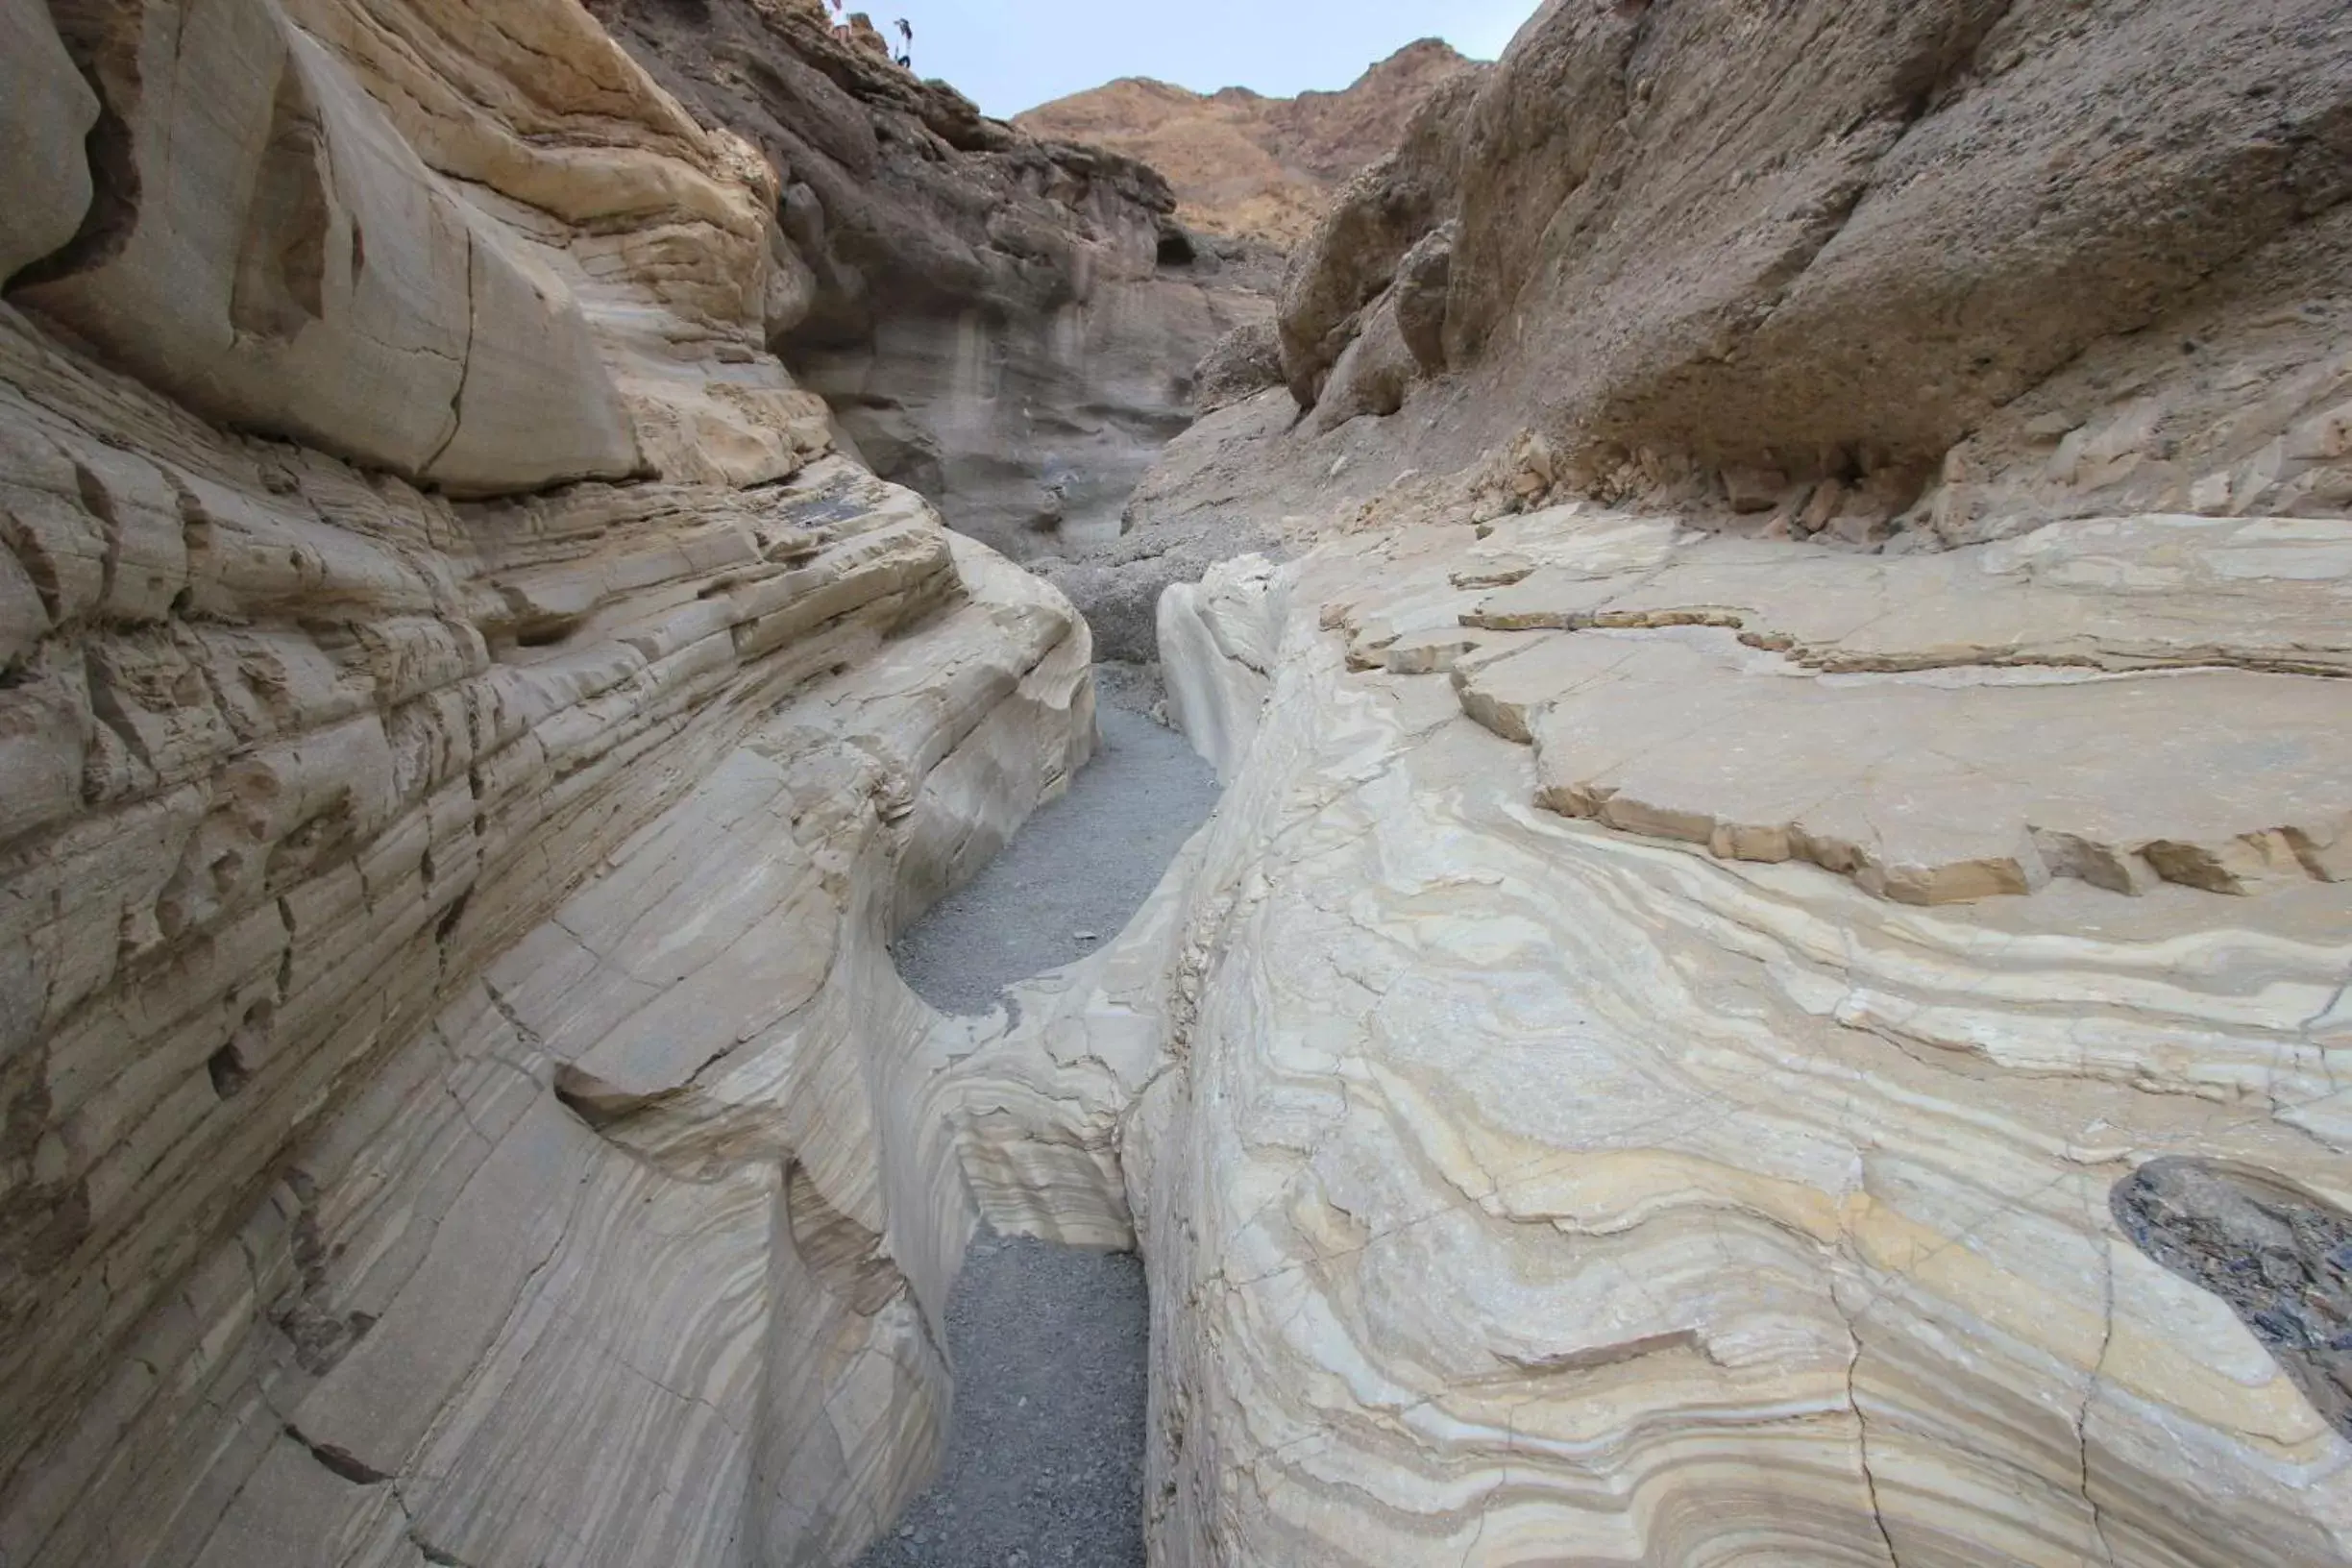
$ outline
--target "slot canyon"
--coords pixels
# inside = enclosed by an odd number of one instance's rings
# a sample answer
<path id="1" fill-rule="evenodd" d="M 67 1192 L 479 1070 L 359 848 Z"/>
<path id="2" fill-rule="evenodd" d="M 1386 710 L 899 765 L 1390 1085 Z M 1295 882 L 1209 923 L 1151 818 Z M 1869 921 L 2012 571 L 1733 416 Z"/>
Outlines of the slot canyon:
<path id="1" fill-rule="evenodd" d="M 1491 62 L 1429 39 L 1295 99 L 1128 79 L 1005 119 L 899 63 L 874 22 L 812 0 L 0 0 L 0 1568 L 2352 1568 L 2352 62 L 2344 0 L 1543 0 Z"/>

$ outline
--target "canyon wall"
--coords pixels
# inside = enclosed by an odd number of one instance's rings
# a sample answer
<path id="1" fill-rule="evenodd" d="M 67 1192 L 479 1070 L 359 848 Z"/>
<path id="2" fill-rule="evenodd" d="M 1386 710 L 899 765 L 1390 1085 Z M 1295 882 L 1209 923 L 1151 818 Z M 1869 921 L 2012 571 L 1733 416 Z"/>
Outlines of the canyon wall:
<path id="1" fill-rule="evenodd" d="M 1126 1114 L 1122 1170 L 1154 1286 L 1153 1458 L 1146 1498 L 1158 1562 L 2325 1565 L 2352 1560 L 2352 1041 L 2346 613 L 2352 609 L 2352 18 L 2320 4 L 1652 4 L 1552 0 L 1474 90 L 1433 100 L 1292 258 L 1273 355 L 1237 341 L 1226 404 L 1175 443 L 1136 495 L 1139 533 L 1208 527 L 1273 536 L 1297 559 L 1230 562 L 1159 605 L 1172 710 L 1231 784 L 1183 903 L 1164 1003 L 1170 1066 Z"/>
<path id="2" fill-rule="evenodd" d="M 1260 530 L 1297 558 L 1227 561 L 1156 604 L 1171 708 L 1229 794 L 1126 933 L 981 1018 L 940 1017 L 890 968 L 888 937 L 984 861 L 1092 751 L 1091 633 L 1065 598 L 850 454 L 935 447 L 947 505 L 1014 521 L 1044 422 L 1078 406 L 1128 462 L 1131 412 L 1177 396 L 1176 344 L 1219 310 L 1147 170 L 997 128 L 785 1 L 1 0 L 0 254 L 0 1559 L 13 1565 L 761 1566 L 849 1560 L 925 1474 L 948 1395 L 943 1303 L 974 1224 L 1145 1253 L 1155 1311 L 1147 1521 L 1155 1562 L 2323 1565 L 2352 1562 L 2352 424 L 2344 414 L 2352 21 L 2319 3 L 1550 3 L 1493 73 L 1434 95 L 1293 261 L 1274 335 L 1221 356 L 1220 398 L 1138 490 L 1141 529 Z M 1081 350 L 1131 306 L 1149 329 Z"/>
<path id="3" fill-rule="evenodd" d="M 1475 92 L 1432 102 L 1393 156 L 1356 180 L 1293 260 L 1280 306 L 1281 355 L 1294 405 L 1239 404 L 1206 423 L 1135 507 L 1147 525 L 1202 509 L 1308 512 L 1312 502 L 1369 500 L 1403 473 L 1456 472 L 1529 430 L 1548 448 L 1537 490 L 1743 516 L 1869 544 L 1899 530 L 1952 544 L 2099 511 L 2294 512 L 2351 501 L 2332 421 L 2346 393 L 2343 321 L 2352 154 L 2352 46 L 2340 7 L 2292 0 L 2241 6 L 1948 1 L 1899 8 L 1834 0 L 1763 8 L 1559 2 L 1545 6 Z M 1238 488 L 1196 481 L 1232 444 L 1237 473 L 1280 472 Z"/>
<path id="4" fill-rule="evenodd" d="M 1127 1114 L 1124 1172 L 1152 1275 L 1155 1358 L 1148 1507 L 1162 1563 L 2316 1564 L 2352 1562 L 2352 1433 L 2342 1345 L 2352 1301 L 2352 1035 L 2344 610 L 2352 580 L 2352 521 L 2138 517 L 2056 525 L 2008 545 L 1906 559 L 1710 535 L 1667 519 L 1572 504 L 1471 527 L 1422 522 L 1366 530 L 1280 569 L 1248 562 L 1170 593 L 1163 619 L 1173 705 L 1234 779 L 1185 905 L 1167 1001 L 1170 1070 Z"/>
<path id="5" fill-rule="evenodd" d="M 1192 365 L 1230 329 L 1270 316 L 1272 279 L 1262 257 L 1191 233 L 1175 219 L 1175 197 L 1158 172 L 1116 153 L 1044 140 L 984 115 L 944 83 L 922 83 L 852 36 L 836 37 L 820 0 L 597 0 L 591 8 L 685 106 L 753 143 L 777 176 L 786 238 L 767 326 L 769 345 L 831 404 L 838 426 L 879 475 L 916 488 L 941 506 L 952 526 L 1023 560 L 1115 534 L 1125 497 L 1162 445 L 1190 420 Z"/>
<path id="6" fill-rule="evenodd" d="M 1093 740 L 1089 633 L 1065 600 L 828 447 L 828 411 L 769 351 L 796 275 L 774 169 L 741 140 L 699 126 L 576 5 L 134 0 L 85 6 L 4 0 L 8 299 L 0 314 L 0 1538 L 11 1565 L 754 1563 L 845 1561 L 922 1478 L 946 1393 L 939 1314 L 971 1220 L 933 1017 L 890 971 L 887 937 L 978 866 L 1088 758 Z"/>

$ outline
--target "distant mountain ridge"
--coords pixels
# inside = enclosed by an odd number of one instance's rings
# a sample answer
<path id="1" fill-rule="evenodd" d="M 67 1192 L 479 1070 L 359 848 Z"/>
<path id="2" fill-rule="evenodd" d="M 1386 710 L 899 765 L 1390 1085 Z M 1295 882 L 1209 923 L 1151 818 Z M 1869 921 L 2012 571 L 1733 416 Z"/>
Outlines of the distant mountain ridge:
<path id="1" fill-rule="evenodd" d="M 1139 159 L 1165 175 L 1177 191 L 1183 221 L 1211 233 L 1261 238 L 1287 248 L 1304 239 L 1339 183 L 1392 148 L 1408 116 L 1431 92 L 1466 72 L 1486 70 L 1438 38 L 1408 44 L 1337 92 L 1310 91 L 1285 100 L 1232 86 L 1206 95 L 1152 79 L 1127 78 L 1039 107 L 1016 117 L 1015 123 L 1041 138 L 1090 144 Z"/>

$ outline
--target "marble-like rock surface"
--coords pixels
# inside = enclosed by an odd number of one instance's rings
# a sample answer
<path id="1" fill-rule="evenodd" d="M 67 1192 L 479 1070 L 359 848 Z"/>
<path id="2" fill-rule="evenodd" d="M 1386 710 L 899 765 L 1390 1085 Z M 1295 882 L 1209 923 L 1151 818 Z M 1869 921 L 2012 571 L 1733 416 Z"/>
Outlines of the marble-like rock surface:
<path id="1" fill-rule="evenodd" d="M 291 82 L 340 94 L 320 156 L 338 177 L 374 165 L 330 155 L 352 126 L 406 196 L 380 212 L 371 256 L 432 266 L 441 219 L 499 243 L 574 277 L 582 384 L 502 391 L 482 432 L 519 483 L 573 392 L 616 397 L 641 431 L 658 414 L 698 456 L 680 476 L 470 503 L 282 440 L 231 434 L 67 342 L 57 289 L 146 310 L 74 268 L 0 309 L 0 1560 L 30 1565 L 836 1561 L 850 1556 L 921 1476 L 947 1384 L 933 1331 L 971 1217 L 929 1016 L 889 971 L 887 936 L 974 868 L 1086 759 L 1093 740 L 1088 631 L 1060 595 L 947 529 L 920 499 L 800 442 L 772 412 L 805 398 L 757 351 L 708 360 L 737 305 L 708 291 L 757 272 L 699 249 L 757 192 L 642 151 L 516 139 L 499 161 L 473 107 L 546 75 L 502 73 L 478 14 L 315 11 L 303 28 L 242 0 L 187 22 L 230 29 Z M 548 215 L 634 184 L 680 228 L 668 254 Z M 614 112 L 660 107 L 659 93 L 589 29 L 576 86 Z M 383 439 L 417 402 L 347 363 L 353 429 Z M 417 149 L 535 193 L 537 208 L 426 170 Z M 251 383 L 290 417 L 342 418 L 291 377 Z M 206 307 L 184 280 L 150 301 L 158 342 Z M 402 72 L 415 98 L 366 99 L 360 61 Z M 47 246 L 63 227 L 29 201 L 7 233 Z M 742 390 L 732 453 L 697 409 Z M 648 372 L 628 331 L 660 335 L 677 356 Z M 93 100 L 58 92 L 73 131 Z M 242 113 L 233 71 L 212 108 Z M 28 46 L 8 68 L 64 61 Z"/>
<path id="2" fill-rule="evenodd" d="M 921 501 L 832 457 L 781 487 L 585 486 L 537 501 L 463 507 L 291 448 L 229 440 L 44 344 L 11 313 L 0 404 L 11 571 L 10 686 L 0 694 L 8 1153 L 0 1550 L 12 1564 L 759 1563 L 845 1560 L 921 1476 L 946 1385 L 934 1331 L 974 1210 L 960 1185 L 930 1017 L 889 971 L 888 935 L 975 867 L 1087 757 L 1093 736 L 1087 631 L 1053 591 L 947 530 Z M 133 430 L 137 455 L 92 433 Z"/>
<path id="3" fill-rule="evenodd" d="M 1093 747 L 1089 630 L 1066 600 L 827 446 L 828 414 L 770 351 L 799 278 L 775 168 L 691 117 L 570 0 L 231 0 L 41 7 L 7 0 L 0 416 L 0 1561 L 30 1568 L 824 1563 L 851 1558 L 925 1475 L 950 1384 L 938 1338 L 948 1285 L 978 1214 L 995 1086 L 1041 1070 L 922 1007 L 891 971 L 887 939 L 985 860 Z M 1063 1233 L 1126 1237 L 1115 1160 L 1046 1208 Z M 1038 1137 L 1068 1143 L 1056 1087 Z"/>
<path id="4" fill-rule="evenodd" d="M 1863 560 L 1817 547 L 1741 545 L 1604 510 L 1560 508 L 1496 527 L 1371 528 L 1278 570 L 1237 564 L 1170 598 L 1163 620 L 1172 704 L 1233 781 L 1187 891 L 1159 1007 L 1168 1063 L 1120 1122 L 1127 1196 L 1151 1267 L 1155 1318 L 1150 1530 L 1164 1563 L 2295 1564 L 2352 1562 L 2352 1435 L 2337 1386 L 2352 1201 L 2352 901 L 2340 859 L 2352 540 L 2340 523 L 2131 517 L 2066 526 L 1934 559 Z"/>
<path id="5" fill-rule="evenodd" d="M 1303 559 L 1229 561 L 1157 605 L 1171 708 L 1228 783 L 1228 800 L 1120 938 L 979 1019 L 936 1016 L 891 970 L 887 939 L 988 857 L 1090 753 L 1092 638 L 1066 600 L 843 454 L 776 347 L 915 363 L 973 405 L 1013 386 L 972 301 L 1015 300 L 1070 388 L 1132 389 L 1216 309 L 1094 359 L 1083 311 L 1165 290 L 1157 207 L 1133 167 L 1020 142 L 955 99 L 815 44 L 737 104 L 796 110 L 757 151 L 694 118 L 571 0 L 0 0 L 8 304 L 0 306 L 0 1560 L 14 1568 L 752 1568 L 847 1561 L 923 1479 L 951 1389 L 941 1313 L 974 1225 L 1145 1251 L 1155 1306 L 1148 1528 L 1163 1564 L 1717 1563 L 2310 1568 L 2352 1562 L 2351 619 L 2334 316 L 2289 298 L 2340 264 L 2329 184 L 2270 203 L 2245 170 L 2327 171 L 2340 82 L 2266 71 L 2342 55 L 2315 7 L 2171 0 L 2115 16 L 2116 89 L 2140 93 L 2200 37 L 2223 66 L 2165 109 L 2157 194 L 2225 193 L 2181 221 L 2214 276 L 2145 296 L 2149 320 L 2209 323 L 2253 381 L 2098 318 L 2034 350 L 2082 355 L 2009 403 L 2005 299 L 2054 279 L 2048 309 L 2138 267 L 2103 242 L 2131 182 L 2102 174 L 2074 237 L 2014 221 L 2107 113 L 2032 114 L 2082 61 L 2070 7 L 1936 5 L 1892 28 L 1754 40 L 1734 7 L 1548 7 L 1472 101 L 1439 347 L 1484 333 L 1493 380 L 1461 385 L 1485 506 L 1363 419 L 1278 440 L 1264 393 L 1222 412 L 1258 436 L 1188 470 L 1194 505 L 1243 512 L 1290 484 Z M 1604 263 L 1651 299 L 1642 217 L 1670 213 L 1724 281 L 1579 360 L 1582 393 L 1657 370 L 1656 432 L 1732 415 L 1935 301 L 1933 171 L 1982 197 L 1987 315 L 1905 371 L 1967 364 L 1965 398 L 1775 404 L 1787 432 L 1902 441 L 1814 478 L 1742 451 L 1732 498 L 1785 526 L 1741 541 L 1590 504 L 1541 508 L 1578 455 L 1533 429 L 1490 442 L 1511 377 L 1543 374 Z M 1416 219 L 1316 312 L 1335 387 L 1379 393 L 1402 360 L 1336 369 L 1370 320 L 1424 370 L 1440 277 Z M 1889 498 L 1869 486 L 1992 404 L 1913 534 L 1948 551 L 1857 555 Z M 1729 121 L 1792 51 L 1822 94 L 1694 164 L 1643 153 Z M 982 152 L 998 183 L 873 195 L 894 172 Z M 1731 354 L 1676 334 L 1787 284 Z M 1953 151 L 2006 113 L 2026 140 L 1988 162 Z M 1505 294 L 1539 308 L 1528 345 L 1506 341 Z M 1133 288 L 1075 298 L 1093 259 Z M 1813 322 L 1821 354 L 1761 354 Z M 1573 200 L 1609 243 L 1569 246 Z"/>

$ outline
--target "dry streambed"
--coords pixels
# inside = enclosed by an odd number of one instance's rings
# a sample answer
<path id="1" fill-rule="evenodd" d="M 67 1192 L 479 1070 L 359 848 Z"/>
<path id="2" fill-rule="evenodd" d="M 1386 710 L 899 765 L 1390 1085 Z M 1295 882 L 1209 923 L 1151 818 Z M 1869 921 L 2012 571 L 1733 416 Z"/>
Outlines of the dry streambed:
<path id="1" fill-rule="evenodd" d="M 1143 1270 L 1137 1257 L 985 1235 L 968 1251 L 948 1310 L 948 1338 L 956 1384 L 945 1457 L 938 1479 L 860 1559 L 866 1568 L 1043 1568 L 1060 1563 L 1113 1568 L 1144 1562 L 1139 1506 L 1148 1333 Z M 1101 747 L 1065 796 L 1038 812 L 977 878 L 938 904 L 892 946 L 899 970 L 919 995 L 944 1012 L 971 1014 L 998 1005 L 1004 987 L 1085 956 L 1116 937 L 1218 799 L 1213 772 L 1181 737 L 1137 710 L 1144 697 L 1116 680 L 1099 681 Z"/>

